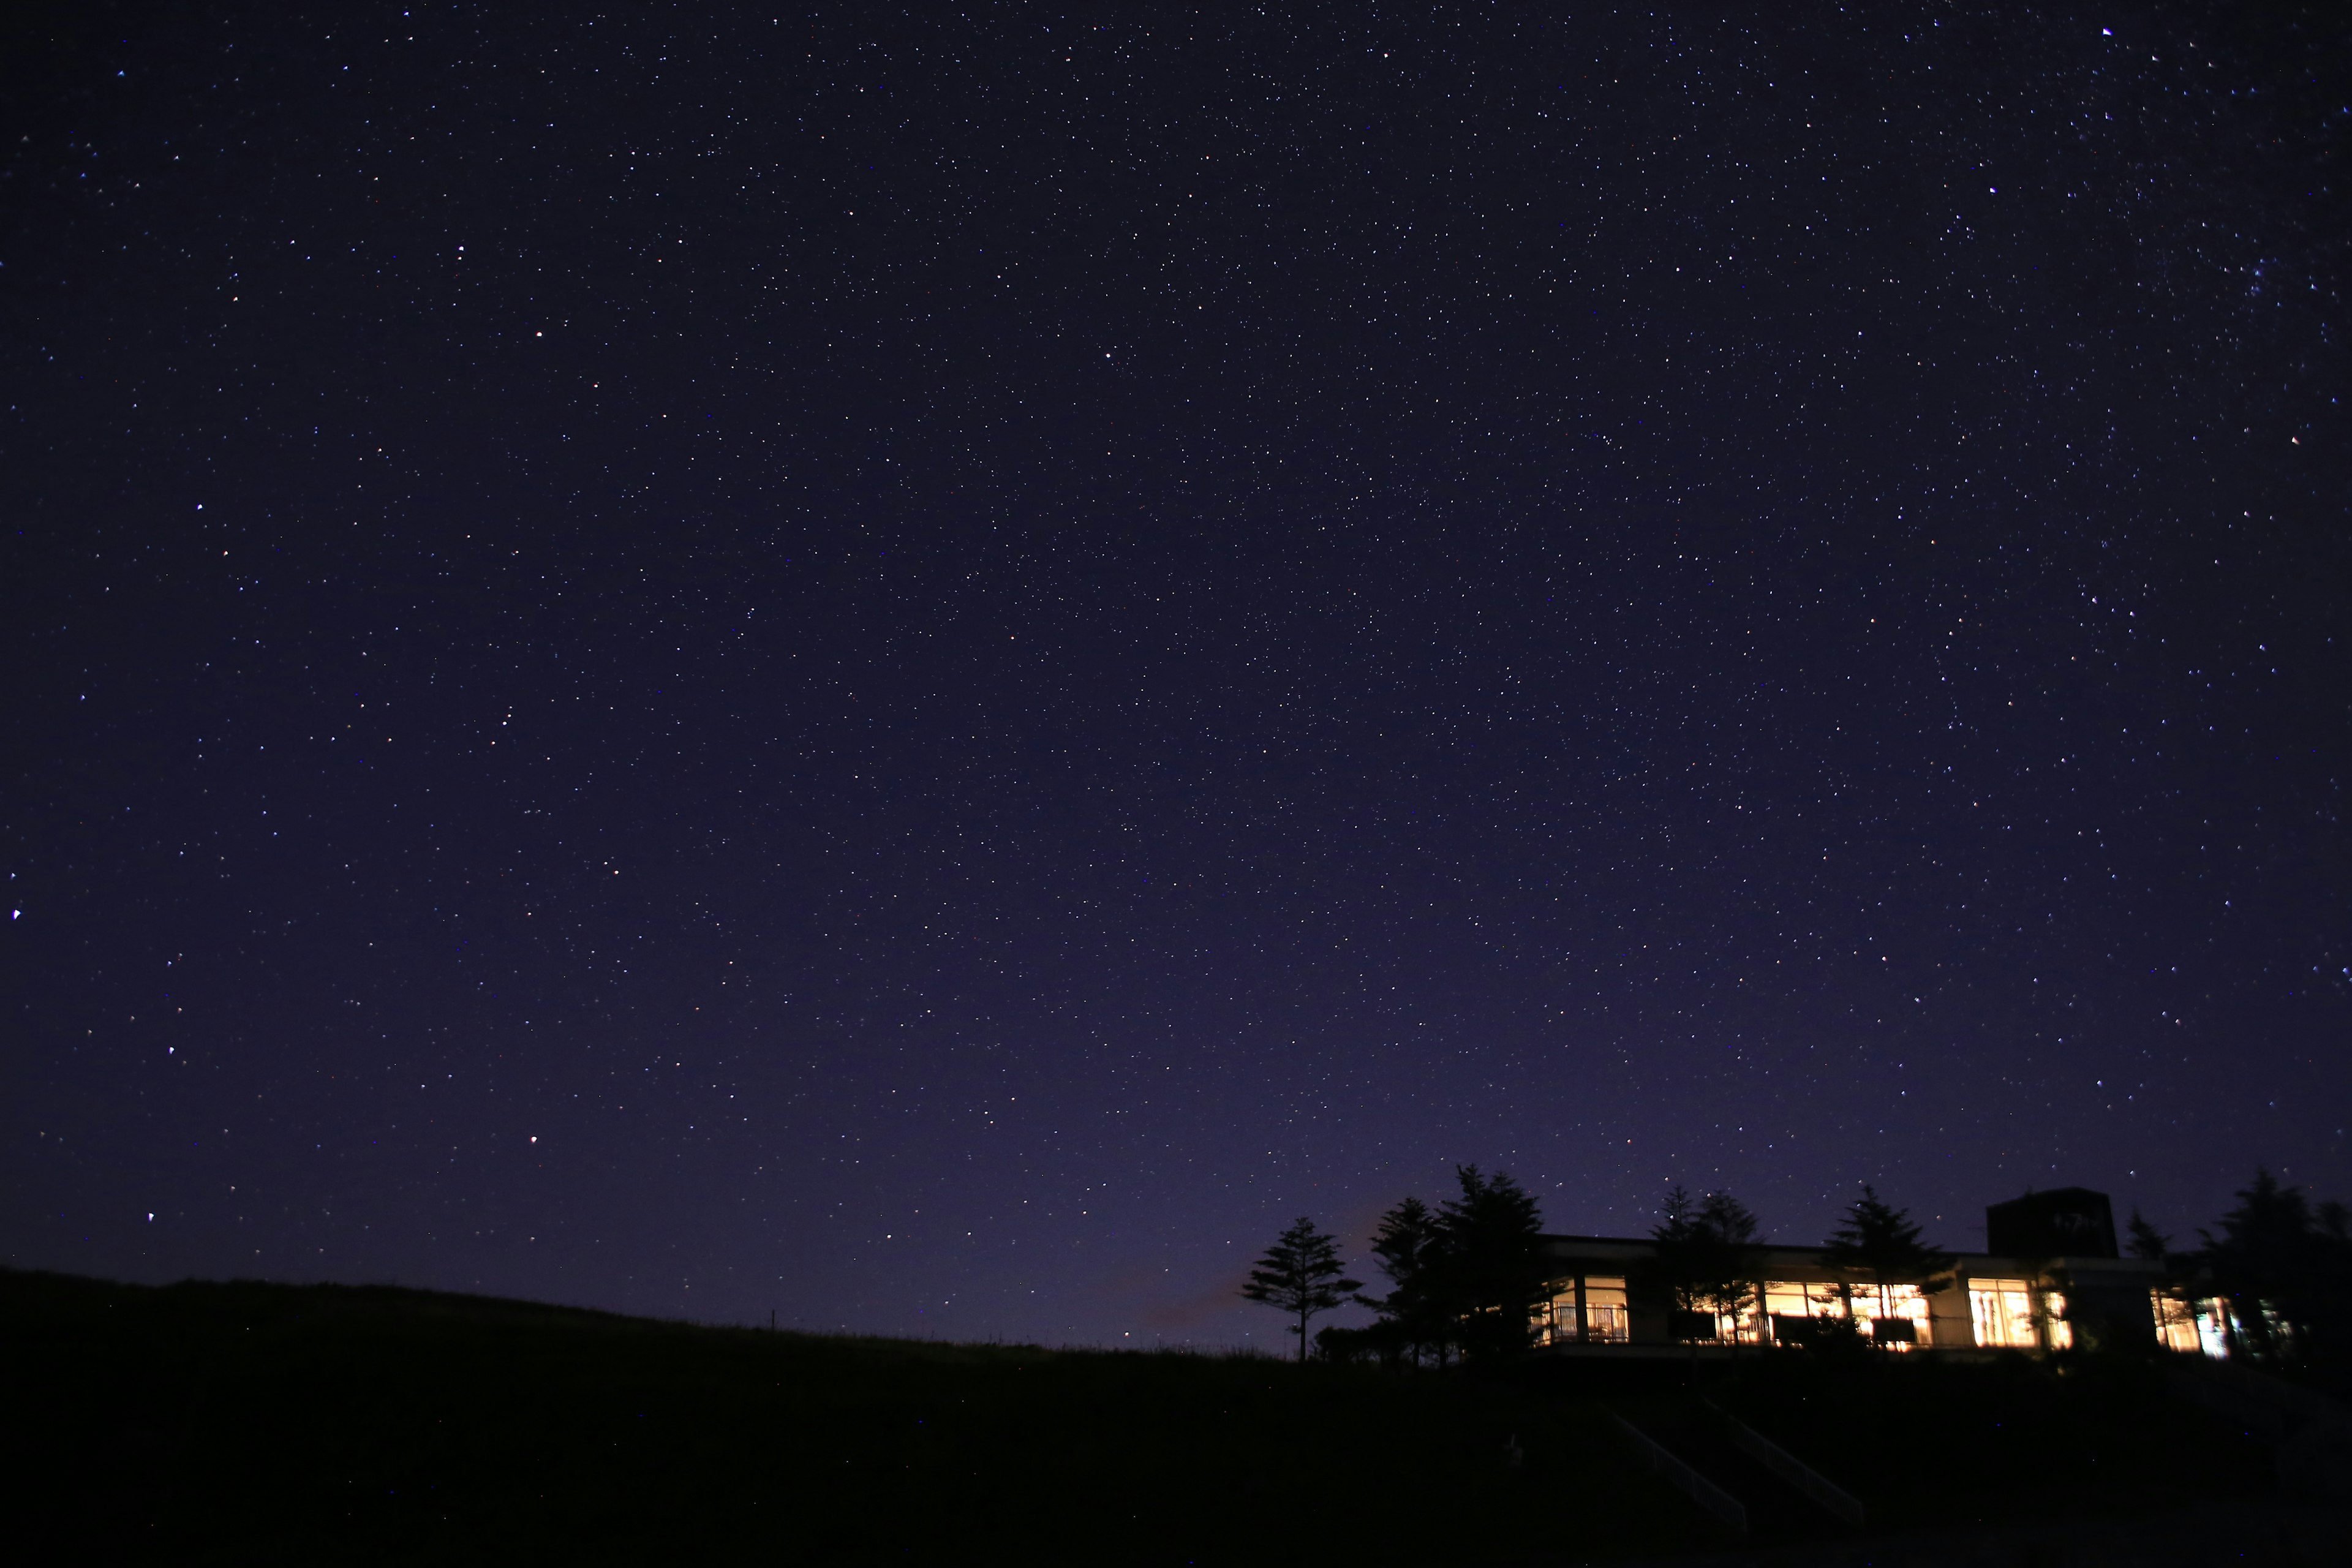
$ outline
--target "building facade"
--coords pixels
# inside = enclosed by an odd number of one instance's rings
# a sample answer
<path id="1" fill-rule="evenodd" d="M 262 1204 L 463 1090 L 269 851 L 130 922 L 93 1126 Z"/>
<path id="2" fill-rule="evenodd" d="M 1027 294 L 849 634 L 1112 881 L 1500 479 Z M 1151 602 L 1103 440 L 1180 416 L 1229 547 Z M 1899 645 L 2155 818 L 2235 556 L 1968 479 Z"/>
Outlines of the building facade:
<path id="1" fill-rule="evenodd" d="M 1678 1313 L 1668 1291 L 1653 1279 L 1654 1244 L 1642 1238 L 1547 1235 L 1542 1240 L 1554 1274 L 1551 1298 L 1538 1310 L 1538 1342 L 1563 1352 L 1688 1345 L 1785 1345 L 1816 1339 L 1831 1319 L 1873 1343 L 1910 1351 L 2063 1350 L 2081 1342 L 2134 1340 L 2180 1352 L 2223 1355 L 2229 1340 L 2222 1303 L 2189 1300 L 2168 1290 L 2161 1264 L 2118 1256 L 2108 1198 L 2088 1189 L 2071 1188 L 2033 1194 L 1988 1209 L 1988 1253 L 1957 1255 L 1942 1289 L 1878 1281 L 1825 1259 L 1819 1248 L 1760 1246 L 1751 1299 L 1739 1312 Z"/>

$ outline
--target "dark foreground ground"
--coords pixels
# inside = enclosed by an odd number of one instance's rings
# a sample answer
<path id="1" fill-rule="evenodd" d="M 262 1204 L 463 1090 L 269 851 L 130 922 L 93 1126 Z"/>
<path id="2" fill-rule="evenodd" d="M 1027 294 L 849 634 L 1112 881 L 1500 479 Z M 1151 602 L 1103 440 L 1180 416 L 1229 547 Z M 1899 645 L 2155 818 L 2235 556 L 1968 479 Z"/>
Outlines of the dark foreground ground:
<path id="1" fill-rule="evenodd" d="M 0 1360 L 12 1535 L 57 1543 L 40 1561 L 581 1561 L 1537 1563 L 1727 1551 L 1739 1543 L 1633 1459 L 1609 1412 L 1648 1417 L 1706 1393 L 1868 1501 L 1873 1533 L 2142 1517 L 2190 1506 L 2241 1507 L 2269 1490 L 2271 1457 L 2254 1436 L 2169 1395 L 2157 1368 L 2134 1364 L 1819 1364 L 1770 1357 L 1738 1365 L 1530 1366 L 1506 1377 L 1415 1376 L 1241 1359 L 853 1340 L 691 1327 L 506 1301 L 386 1289 L 192 1283 L 158 1289 L 0 1271 Z"/>

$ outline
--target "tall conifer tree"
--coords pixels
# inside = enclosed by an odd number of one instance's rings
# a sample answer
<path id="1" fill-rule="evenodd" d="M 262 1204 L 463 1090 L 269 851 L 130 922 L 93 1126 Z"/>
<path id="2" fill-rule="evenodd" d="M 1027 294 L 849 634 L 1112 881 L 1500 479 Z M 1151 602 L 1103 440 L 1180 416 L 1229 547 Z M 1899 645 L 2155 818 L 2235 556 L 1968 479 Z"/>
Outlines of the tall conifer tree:
<path id="1" fill-rule="evenodd" d="M 1392 1284 L 1387 1296 L 1359 1298 L 1381 1315 L 1381 1330 L 1391 1358 L 1409 1354 L 1416 1365 L 1429 1351 L 1442 1352 L 1448 1340 L 1441 1301 L 1444 1236 L 1437 1215 L 1417 1198 L 1409 1196 L 1383 1215 L 1370 1245 L 1378 1267 Z"/>
<path id="2" fill-rule="evenodd" d="M 1911 1284 L 1930 1294 L 1950 1286 L 1955 1258 L 1924 1243 L 1921 1227 L 1910 1220 L 1907 1212 L 1885 1204 L 1867 1184 L 1822 1251 L 1823 1259 L 1845 1274 L 1868 1279 L 1877 1296 L 1877 1318 L 1890 1316 L 1889 1291 L 1894 1285 Z"/>
<path id="3" fill-rule="evenodd" d="M 1240 1293 L 1246 1299 L 1272 1306 L 1296 1318 L 1299 1361 L 1306 1360 L 1308 1325 L 1314 1316 L 1344 1305 L 1362 1282 L 1347 1278 L 1338 1254 L 1336 1238 L 1319 1231 L 1310 1217 L 1302 1216 L 1281 1235 L 1253 1268 Z"/>
<path id="4" fill-rule="evenodd" d="M 1442 1205 L 1439 1222 L 1443 1235 L 1442 1296 L 1465 1353 L 1489 1356 L 1517 1353 L 1531 1347 L 1537 1307 L 1549 1296 L 1549 1285 L 1540 1243 L 1540 1215 L 1534 1198 L 1505 1173 L 1487 1177 L 1475 1164 L 1456 1168 L 1460 1194 Z"/>

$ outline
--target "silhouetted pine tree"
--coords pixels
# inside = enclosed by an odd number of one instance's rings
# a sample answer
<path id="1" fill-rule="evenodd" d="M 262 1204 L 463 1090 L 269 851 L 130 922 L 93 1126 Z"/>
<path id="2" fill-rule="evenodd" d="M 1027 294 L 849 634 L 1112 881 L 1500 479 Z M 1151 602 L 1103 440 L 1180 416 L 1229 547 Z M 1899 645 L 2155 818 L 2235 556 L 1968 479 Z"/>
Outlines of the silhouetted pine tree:
<path id="1" fill-rule="evenodd" d="M 2126 1250 L 2128 1256 L 2151 1262 L 2164 1262 L 2169 1255 L 2170 1237 L 2160 1231 L 2135 1207 L 2128 1223 Z"/>
<path id="2" fill-rule="evenodd" d="M 1715 1321 L 1728 1314 L 1736 1324 L 1755 1302 L 1762 1253 L 1757 1244 L 1758 1223 L 1752 1212 L 1729 1194 L 1714 1193 L 1696 1202 L 1677 1184 L 1667 1194 L 1660 1224 L 1653 1228 L 1654 1253 L 1646 1272 L 1647 1283 L 1664 1293 L 1680 1320 L 1677 1336 L 1696 1340 L 1715 1337 Z"/>
<path id="3" fill-rule="evenodd" d="M 1675 1337 L 1687 1339 L 1712 1337 L 1689 1332 L 1687 1320 L 1699 1313 L 1700 1277 L 1704 1270 L 1698 1256 L 1704 1246 L 1696 1202 L 1683 1186 L 1677 1183 L 1669 1189 L 1663 1206 L 1661 1221 L 1651 1229 L 1652 1252 L 1641 1272 L 1645 1277 L 1643 1282 L 1663 1294 L 1670 1304 Z"/>
<path id="4" fill-rule="evenodd" d="M 1540 1246 L 1540 1215 L 1535 1200 L 1505 1173 L 1486 1178 L 1475 1164 L 1456 1168 L 1461 1194 L 1442 1205 L 1438 1221 L 1443 1238 L 1439 1269 L 1440 1298 L 1458 1342 L 1468 1355 L 1508 1355 L 1530 1349 L 1538 1305 L 1549 1298 L 1549 1281 Z"/>
<path id="5" fill-rule="evenodd" d="M 1383 1215 L 1370 1245 L 1378 1266 L 1392 1285 L 1387 1296 L 1358 1298 L 1381 1315 L 1380 1336 L 1391 1359 L 1411 1358 L 1417 1365 L 1429 1352 L 1442 1352 L 1449 1339 L 1440 1300 L 1444 1236 L 1436 1215 L 1417 1198 L 1409 1196 Z"/>
<path id="6" fill-rule="evenodd" d="M 1867 1279 L 1878 1298 L 1880 1316 L 1886 1314 L 1888 1287 L 1912 1283 L 1930 1295 L 1951 1285 L 1954 1257 L 1924 1244 L 1920 1226 L 1910 1221 L 1906 1212 L 1885 1204 L 1867 1184 L 1822 1251 L 1823 1260 L 1844 1275 Z"/>
<path id="7" fill-rule="evenodd" d="M 1307 1328 L 1312 1317 L 1344 1305 L 1362 1282 L 1347 1278 L 1337 1251 L 1337 1238 L 1320 1232 L 1309 1217 L 1302 1216 L 1264 1254 L 1240 1291 L 1244 1298 L 1277 1308 L 1297 1319 L 1299 1361 L 1307 1360 Z"/>
<path id="8" fill-rule="evenodd" d="M 2222 1218 L 2221 1237 L 2200 1232 L 2205 1245 L 2196 1256 L 2214 1293 L 2229 1300 L 2241 1347 L 2259 1358 L 2283 1363 L 2341 1361 L 2352 1352 L 2352 1305 L 2345 1298 L 2352 1287 L 2352 1236 L 2347 1234 L 2342 1205 L 2326 1204 L 2315 1214 L 2304 1194 L 2284 1184 L 2259 1167 L 2251 1185 L 2238 1194 L 2238 1205 Z"/>
<path id="9" fill-rule="evenodd" d="M 1753 1213 L 1728 1193 L 1709 1193 L 1702 1205 L 1699 1217 L 1707 1243 L 1700 1281 L 1700 1298 L 1707 1310 L 1731 1317 L 1735 1325 L 1759 1305 L 1763 1253 L 1758 1240 L 1759 1224 Z"/>

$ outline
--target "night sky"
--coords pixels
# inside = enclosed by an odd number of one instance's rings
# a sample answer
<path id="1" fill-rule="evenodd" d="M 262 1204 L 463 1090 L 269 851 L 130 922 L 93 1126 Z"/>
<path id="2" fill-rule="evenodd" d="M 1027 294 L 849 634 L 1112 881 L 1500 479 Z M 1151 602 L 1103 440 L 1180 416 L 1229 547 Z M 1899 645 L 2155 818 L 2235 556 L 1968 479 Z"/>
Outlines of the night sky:
<path id="1" fill-rule="evenodd" d="M 1982 1206 L 2037 1185 L 2091 1184 L 2191 1242 L 2260 1162 L 2326 1196 L 2352 1192 L 2352 844 L 2346 318 L 2352 51 L 2333 8 L 1524 5 L 1041 8 L 60 5 L 0 47 L 0 609 L 6 639 L 0 1262 L 128 1278 L 398 1281 L 693 1318 L 958 1337 L 1280 1344 L 1282 1320 L 1234 1298 L 1246 1262 L 1300 1213 L 1361 1244 L 1380 1210 L 1474 1161 L 1525 1181 L 1556 1231 L 1639 1233 L 1671 1182 L 1741 1195 L 1777 1240 L 1818 1241 L 1866 1180 L 1954 1248 L 1982 1247 Z"/>

